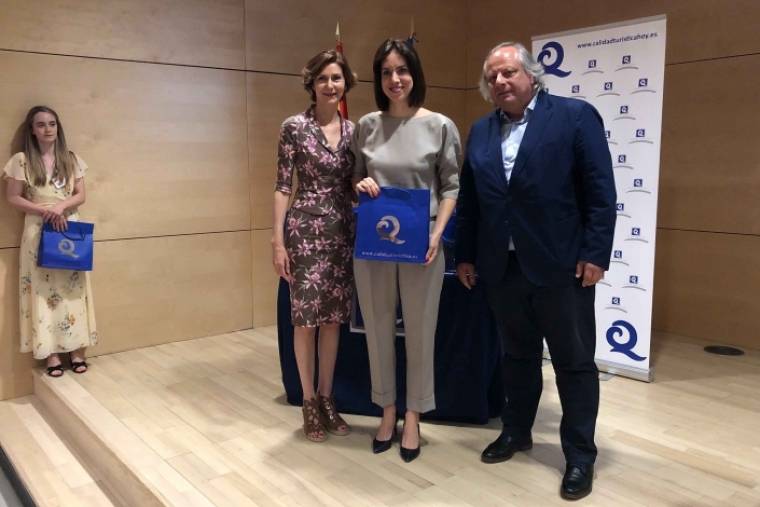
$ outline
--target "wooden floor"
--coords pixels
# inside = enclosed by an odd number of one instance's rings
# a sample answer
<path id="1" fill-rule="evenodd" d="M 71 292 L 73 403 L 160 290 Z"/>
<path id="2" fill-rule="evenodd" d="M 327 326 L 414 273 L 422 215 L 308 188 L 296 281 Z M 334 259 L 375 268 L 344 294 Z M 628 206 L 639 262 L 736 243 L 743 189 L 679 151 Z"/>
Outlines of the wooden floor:
<path id="1" fill-rule="evenodd" d="M 96 471 L 85 465 L 80 453 L 65 436 L 60 427 L 51 424 L 52 419 L 35 395 L 0 402 L 0 443 L 26 485 L 38 507 L 57 506 L 64 507 L 124 507 L 102 482 Z"/>
<path id="2" fill-rule="evenodd" d="M 310 443 L 301 435 L 301 409 L 286 404 L 280 380 L 276 328 L 266 328 L 147 348 L 93 359 L 89 373 L 45 381 L 78 408 L 115 450 L 172 506 L 302 506 L 393 506 L 536 507 L 568 504 L 557 496 L 564 465 L 557 435 L 561 412 L 551 367 L 544 368 L 544 391 L 534 435 L 535 449 L 496 466 L 479 462 L 481 450 L 499 434 L 498 420 L 485 427 L 422 423 L 422 457 L 408 465 L 399 460 L 397 444 L 387 453 L 373 456 L 369 447 L 378 419 L 346 415 L 354 431 L 347 437 L 333 437 L 321 444 Z M 730 359 L 702 353 L 703 343 L 658 333 L 654 340 L 655 383 L 647 384 L 618 377 L 602 383 L 602 401 L 597 430 L 599 455 L 594 493 L 575 506 L 665 507 L 760 506 L 760 352 Z"/>

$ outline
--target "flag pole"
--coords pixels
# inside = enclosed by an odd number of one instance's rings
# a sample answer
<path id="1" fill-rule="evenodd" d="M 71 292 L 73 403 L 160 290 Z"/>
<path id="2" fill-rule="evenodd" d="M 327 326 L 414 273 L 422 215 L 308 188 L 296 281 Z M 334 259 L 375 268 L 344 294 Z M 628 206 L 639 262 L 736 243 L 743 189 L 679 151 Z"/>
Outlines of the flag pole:
<path id="1" fill-rule="evenodd" d="M 340 30 L 340 26 L 338 21 L 336 28 L 335 36 L 336 38 L 336 43 L 335 50 L 339 53 L 343 54 L 343 46 L 341 41 Z M 342 117 L 345 119 L 348 119 L 348 112 L 347 101 L 345 95 L 344 95 L 339 104 L 338 108 Z M 345 81 L 345 75 L 344 78 Z"/>
<path id="2" fill-rule="evenodd" d="M 414 27 L 414 17 L 412 16 L 411 20 L 410 33 L 409 38 L 408 36 L 407 42 L 412 46 L 414 45 L 416 33 Z"/>

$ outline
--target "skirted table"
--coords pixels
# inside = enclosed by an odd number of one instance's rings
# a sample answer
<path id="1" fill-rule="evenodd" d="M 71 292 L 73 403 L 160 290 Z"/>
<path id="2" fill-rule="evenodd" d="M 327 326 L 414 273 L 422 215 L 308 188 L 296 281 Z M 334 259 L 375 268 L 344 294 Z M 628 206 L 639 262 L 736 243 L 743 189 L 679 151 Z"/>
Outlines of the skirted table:
<path id="1" fill-rule="evenodd" d="M 481 424 L 486 424 L 490 418 L 500 415 L 505 402 L 501 376 L 501 343 L 496 324 L 487 303 L 483 284 L 476 285 L 470 292 L 461 284 L 454 273 L 447 272 L 444 279 L 440 303 L 435 348 L 435 383 L 436 409 L 423 415 L 422 419 Z M 371 387 L 368 354 L 365 335 L 361 332 L 352 332 L 347 323 L 341 327 L 339 348 L 334 376 L 334 390 L 337 409 L 343 413 L 380 416 L 383 409 L 371 402 Z M 290 316 L 290 292 L 288 283 L 280 278 L 277 311 L 279 348 L 283 382 L 289 404 L 302 406 L 302 392 L 294 349 L 294 331 Z M 396 338 L 397 368 L 397 410 L 401 413 L 405 412 L 406 362 L 403 335 Z"/>

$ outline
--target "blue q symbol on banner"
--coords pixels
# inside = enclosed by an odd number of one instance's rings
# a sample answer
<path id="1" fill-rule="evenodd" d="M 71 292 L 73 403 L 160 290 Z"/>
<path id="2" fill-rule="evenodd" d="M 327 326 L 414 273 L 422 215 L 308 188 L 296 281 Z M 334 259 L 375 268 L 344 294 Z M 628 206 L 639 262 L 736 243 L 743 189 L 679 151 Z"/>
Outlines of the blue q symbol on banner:
<path id="1" fill-rule="evenodd" d="M 594 60 L 589 60 L 588 64 L 588 68 L 596 68 L 597 64 L 597 60 L 593 59 Z"/>
<path id="2" fill-rule="evenodd" d="M 564 60 L 564 49 L 562 45 L 555 41 L 550 41 L 543 45 L 542 50 L 538 56 L 538 60 L 544 67 L 545 72 L 548 74 L 555 75 L 562 78 L 569 76 L 572 71 L 563 71 L 560 68 Z M 552 49 L 556 55 L 552 64 L 547 64 L 545 60 L 552 57 Z"/>
<path id="3" fill-rule="evenodd" d="M 624 55 L 622 59 L 622 63 L 623 65 L 630 64 L 631 62 L 631 56 L 629 55 Z"/>
<path id="4" fill-rule="evenodd" d="M 640 78 L 639 81 L 638 86 L 641 87 L 647 87 L 648 85 L 648 79 L 646 78 Z"/>
<path id="5" fill-rule="evenodd" d="M 643 179 L 634 179 L 634 187 L 639 188 L 639 187 L 643 187 Z"/>
<path id="6" fill-rule="evenodd" d="M 396 237 L 400 230 L 400 225 L 399 221 L 396 217 L 389 215 L 383 217 L 376 225 L 376 230 L 381 239 L 391 241 L 392 243 L 400 245 L 405 243 L 405 240 L 402 240 Z M 387 231 L 391 228 L 390 232 Z"/>
<path id="7" fill-rule="evenodd" d="M 607 331 L 606 336 L 607 340 L 611 347 L 611 352 L 615 352 L 623 354 L 635 361 L 644 361 L 647 357 L 642 357 L 633 352 L 638 340 L 637 332 L 634 326 L 628 322 L 623 320 L 618 320 L 613 322 L 611 327 Z M 623 337 L 625 333 L 626 330 L 629 337 L 627 342 L 621 342 L 617 341 L 617 337 Z"/>

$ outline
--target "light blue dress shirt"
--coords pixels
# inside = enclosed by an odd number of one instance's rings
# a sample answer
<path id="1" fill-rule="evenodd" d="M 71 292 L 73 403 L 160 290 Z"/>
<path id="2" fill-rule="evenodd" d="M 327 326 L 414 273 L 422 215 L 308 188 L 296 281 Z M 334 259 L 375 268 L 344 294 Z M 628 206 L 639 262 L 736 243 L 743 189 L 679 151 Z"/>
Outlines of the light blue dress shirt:
<path id="1" fill-rule="evenodd" d="M 531 115 L 535 107 L 537 99 L 537 93 L 531 101 L 525 110 L 523 118 L 518 121 L 513 121 L 502 111 L 500 111 L 500 124 L 501 144 L 504 169 L 507 182 L 510 181 L 511 175 L 519 149 L 521 143 Z M 509 250 L 515 250 L 511 236 L 510 238 Z"/>

